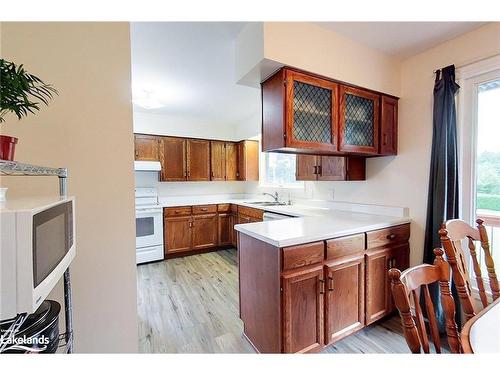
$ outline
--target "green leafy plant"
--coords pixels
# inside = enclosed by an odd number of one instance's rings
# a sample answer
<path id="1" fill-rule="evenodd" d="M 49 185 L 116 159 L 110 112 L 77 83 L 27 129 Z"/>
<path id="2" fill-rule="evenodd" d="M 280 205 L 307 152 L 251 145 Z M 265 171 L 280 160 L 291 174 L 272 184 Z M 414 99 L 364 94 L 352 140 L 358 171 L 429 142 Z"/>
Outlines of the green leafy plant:
<path id="1" fill-rule="evenodd" d="M 22 64 L 18 66 L 12 62 L 0 58 L 0 123 L 5 122 L 4 116 L 9 113 L 14 113 L 20 119 L 24 116 L 39 110 L 41 103 L 48 105 L 48 103 L 58 92 L 52 85 L 44 83 L 40 78 L 27 72 L 24 68 Z"/>

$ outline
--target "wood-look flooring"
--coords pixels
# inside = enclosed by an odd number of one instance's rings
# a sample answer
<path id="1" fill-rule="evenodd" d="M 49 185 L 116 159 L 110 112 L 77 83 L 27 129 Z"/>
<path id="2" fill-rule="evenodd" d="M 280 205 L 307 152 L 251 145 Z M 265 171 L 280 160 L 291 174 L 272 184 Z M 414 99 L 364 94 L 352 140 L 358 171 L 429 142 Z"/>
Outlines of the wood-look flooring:
<path id="1" fill-rule="evenodd" d="M 142 265 L 138 266 L 139 352 L 144 353 L 254 353 L 253 349 L 242 335 L 243 325 L 239 318 L 237 252 L 231 249 Z M 410 353 L 401 331 L 400 317 L 396 316 L 366 328 L 355 334 L 345 338 L 332 346 L 325 348 L 323 353 Z"/>

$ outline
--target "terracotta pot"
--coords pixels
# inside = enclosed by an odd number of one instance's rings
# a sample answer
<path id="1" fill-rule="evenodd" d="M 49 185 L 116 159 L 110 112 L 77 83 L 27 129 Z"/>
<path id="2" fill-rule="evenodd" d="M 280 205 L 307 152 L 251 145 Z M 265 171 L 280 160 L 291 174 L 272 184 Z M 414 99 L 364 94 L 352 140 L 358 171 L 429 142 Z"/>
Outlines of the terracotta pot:
<path id="1" fill-rule="evenodd" d="M 8 136 L 0 135 L 0 159 L 4 160 L 13 161 L 14 159 L 15 146 L 18 142 L 18 138 Z"/>

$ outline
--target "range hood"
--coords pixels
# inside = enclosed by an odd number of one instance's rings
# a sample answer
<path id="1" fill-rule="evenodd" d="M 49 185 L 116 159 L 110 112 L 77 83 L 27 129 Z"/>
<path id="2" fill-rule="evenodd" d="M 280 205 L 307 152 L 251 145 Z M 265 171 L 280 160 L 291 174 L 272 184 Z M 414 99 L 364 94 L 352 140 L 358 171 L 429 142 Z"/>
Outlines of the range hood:
<path id="1" fill-rule="evenodd" d="M 159 161 L 134 161 L 134 170 L 137 171 L 160 171 L 161 169 L 161 165 Z"/>

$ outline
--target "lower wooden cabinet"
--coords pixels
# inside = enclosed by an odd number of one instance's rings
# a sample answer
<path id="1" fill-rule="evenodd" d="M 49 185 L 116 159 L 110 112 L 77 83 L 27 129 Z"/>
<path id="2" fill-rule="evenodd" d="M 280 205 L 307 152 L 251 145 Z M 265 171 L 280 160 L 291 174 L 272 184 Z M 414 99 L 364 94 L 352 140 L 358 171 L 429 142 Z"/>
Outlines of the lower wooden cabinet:
<path id="1" fill-rule="evenodd" d="M 179 217 L 164 217 L 164 232 L 165 254 L 167 254 L 191 250 L 192 246 L 192 232 L 191 234 L 192 221 L 191 216 L 183 216 Z"/>
<path id="2" fill-rule="evenodd" d="M 388 279 L 388 270 L 391 268 L 397 268 L 403 270 L 409 268 L 409 246 L 407 242 L 402 244 L 370 250 L 365 254 L 366 270 L 366 325 L 370 324 L 393 312 L 395 307 L 392 298 L 392 294 L 390 290 L 390 283 Z"/>
<path id="3" fill-rule="evenodd" d="M 303 353 L 321 350 L 323 346 L 332 344 L 393 312 L 394 306 L 387 273 L 390 268 L 395 267 L 405 271 L 409 266 L 409 242 L 410 228 L 409 223 L 384 229 L 311 243 L 278 248 L 242 233 L 240 235 L 239 251 L 240 287 L 240 305 L 245 314 L 241 315 L 246 336 L 259 351 L 274 353 Z M 239 212 L 239 220 L 251 220 L 243 215 Z M 261 316 L 258 311 L 266 311 L 265 322 Z M 259 289 L 255 291 L 256 284 Z"/>
<path id="4" fill-rule="evenodd" d="M 364 258 L 362 253 L 358 257 L 344 261 L 331 262 L 326 264 L 325 269 L 326 290 L 325 301 L 325 345 L 333 343 L 350 334 L 364 327 L 365 323 L 365 317 L 364 302 L 365 298 L 364 287 L 365 282 L 364 267 Z"/>
<path id="5" fill-rule="evenodd" d="M 217 246 L 218 242 L 218 220 L 217 214 L 209 214 L 207 215 L 197 215 L 192 217 L 192 239 L 193 237 L 192 246 L 192 250 L 203 249 Z"/>
<path id="6" fill-rule="evenodd" d="M 222 246 L 227 245 L 232 245 L 232 234 L 233 228 L 231 224 L 232 213 L 219 213 L 218 218 L 218 245 Z"/>
<path id="7" fill-rule="evenodd" d="M 289 353 L 300 353 L 316 351 L 320 350 L 323 345 L 324 300 L 325 286 L 323 267 L 321 265 L 310 269 L 293 272 L 282 276 L 283 302 L 283 336 L 284 352 Z"/>

